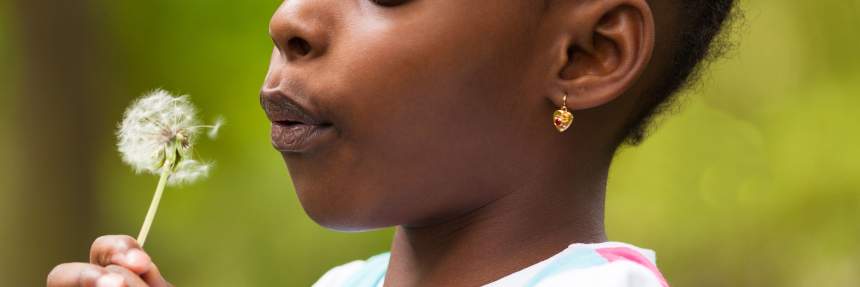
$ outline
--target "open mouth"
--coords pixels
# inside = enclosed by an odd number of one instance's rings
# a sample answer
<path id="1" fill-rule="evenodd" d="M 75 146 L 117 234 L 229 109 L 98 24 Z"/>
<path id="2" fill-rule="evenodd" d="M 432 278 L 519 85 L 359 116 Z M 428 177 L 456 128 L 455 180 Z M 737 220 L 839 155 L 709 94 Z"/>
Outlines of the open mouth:
<path id="1" fill-rule="evenodd" d="M 284 121 L 273 121 L 273 124 L 276 125 L 288 127 L 292 126 L 301 125 L 307 125 L 323 127 L 327 127 L 333 125 L 329 123 L 313 124 L 309 124 L 304 122 L 298 121 L 286 120 Z"/>

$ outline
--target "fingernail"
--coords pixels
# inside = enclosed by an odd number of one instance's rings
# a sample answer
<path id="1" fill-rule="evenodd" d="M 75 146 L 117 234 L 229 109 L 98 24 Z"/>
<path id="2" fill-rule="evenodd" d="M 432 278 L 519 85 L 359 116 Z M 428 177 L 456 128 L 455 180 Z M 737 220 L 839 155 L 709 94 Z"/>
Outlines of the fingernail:
<path id="1" fill-rule="evenodd" d="M 96 285 L 98 287 L 120 287 L 123 285 L 124 281 L 123 277 L 120 275 L 112 273 L 104 275 L 97 280 Z"/>
<path id="2" fill-rule="evenodd" d="M 130 249 L 125 255 L 125 262 L 130 266 L 145 266 L 149 260 L 147 255 L 140 250 L 136 249 Z"/>
<path id="3" fill-rule="evenodd" d="M 91 280 L 99 278 L 102 274 L 102 273 L 96 270 L 91 268 L 87 268 L 81 272 L 81 278 L 86 278 L 87 280 Z"/>

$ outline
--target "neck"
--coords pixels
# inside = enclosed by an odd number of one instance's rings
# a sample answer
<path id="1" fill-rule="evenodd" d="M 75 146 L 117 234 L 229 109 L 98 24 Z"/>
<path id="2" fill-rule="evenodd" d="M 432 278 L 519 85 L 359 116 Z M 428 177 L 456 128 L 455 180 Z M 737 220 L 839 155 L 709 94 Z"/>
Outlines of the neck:
<path id="1" fill-rule="evenodd" d="M 403 226 L 397 227 L 393 241 L 389 266 L 385 281 L 387 286 L 477 286 L 489 283 L 504 276 L 541 261 L 563 250 L 573 243 L 589 243 L 606 241 L 603 218 L 605 185 L 608 168 L 608 162 L 601 168 L 589 167 L 590 172 L 568 169 L 561 174 L 544 174 L 538 181 L 519 184 L 518 188 L 487 204 L 470 210 L 459 216 L 439 223 L 417 227 Z M 546 181 L 547 177 L 559 179 L 555 181 Z"/>

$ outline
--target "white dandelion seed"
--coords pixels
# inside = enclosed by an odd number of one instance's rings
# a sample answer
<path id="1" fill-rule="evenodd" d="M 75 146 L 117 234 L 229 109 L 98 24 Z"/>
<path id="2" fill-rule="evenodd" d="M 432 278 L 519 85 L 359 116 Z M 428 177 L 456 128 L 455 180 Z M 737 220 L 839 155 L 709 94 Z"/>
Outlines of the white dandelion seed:
<path id="1" fill-rule="evenodd" d="M 152 202 L 138 240 L 139 244 L 143 245 L 158 206 L 165 185 L 176 185 L 184 183 L 190 183 L 207 176 L 212 164 L 198 161 L 192 158 L 192 148 L 201 129 L 209 129 L 208 136 L 213 139 L 223 124 L 223 119 L 218 118 L 213 125 L 201 125 L 196 118 L 196 111 L 186 95 L 176 97 L 164 90 L 156 89 L 137 100 L 127 109 L 117 132 L 118 138 L 118 149 L 124 162 L 128 164 L 138 173 L 149 173 L 161 176 Z"/>
<path id="2" fill-rule="evenodd" d="M 224 124 L 225 122 L 224 118 L 219 116 L 215 121 L 210 130 L 207 134 L 210 139 L 215 139 L 220 129 Z"/>

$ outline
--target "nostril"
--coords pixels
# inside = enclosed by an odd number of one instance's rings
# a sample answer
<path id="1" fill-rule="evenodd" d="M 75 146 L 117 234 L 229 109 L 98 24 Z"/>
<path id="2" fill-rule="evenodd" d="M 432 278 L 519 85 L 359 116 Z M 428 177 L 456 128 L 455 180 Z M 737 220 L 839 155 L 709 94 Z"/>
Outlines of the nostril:
<path id="1" fill-rule="evenodd" d="M 311 52 L 311 47 L 309 43 L 305 40 L 301 38 L 297 37 L 292 37 L 288 42 L 288 46 L 290 50 L 294 53 L 299 56 L 305 56 Z"/>

